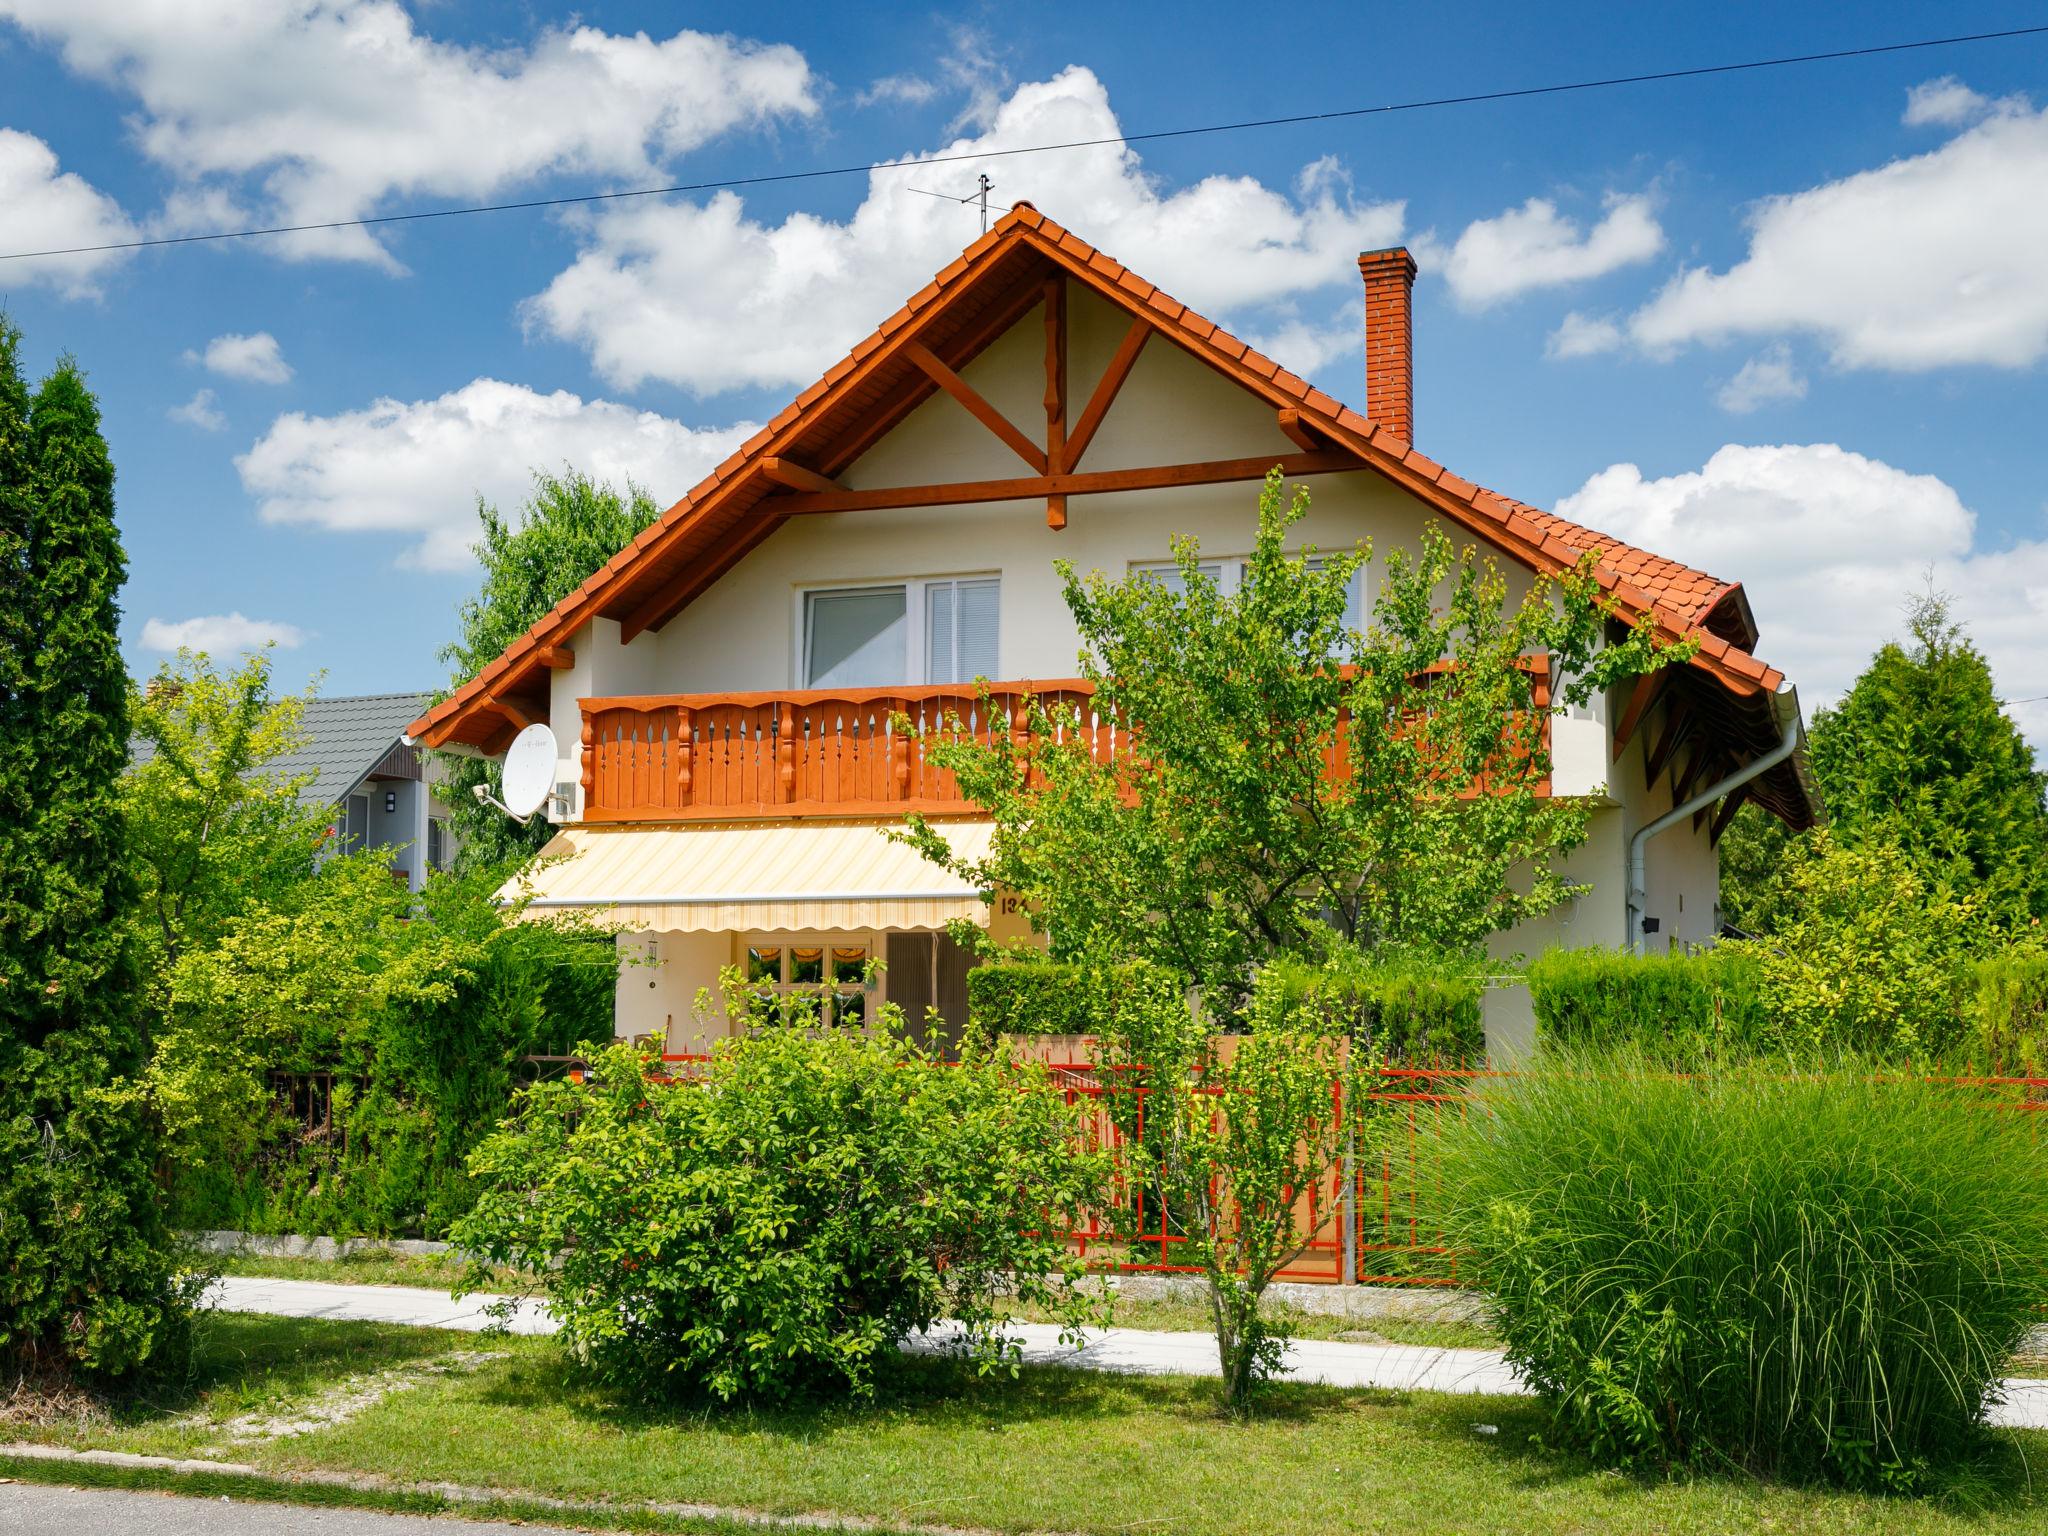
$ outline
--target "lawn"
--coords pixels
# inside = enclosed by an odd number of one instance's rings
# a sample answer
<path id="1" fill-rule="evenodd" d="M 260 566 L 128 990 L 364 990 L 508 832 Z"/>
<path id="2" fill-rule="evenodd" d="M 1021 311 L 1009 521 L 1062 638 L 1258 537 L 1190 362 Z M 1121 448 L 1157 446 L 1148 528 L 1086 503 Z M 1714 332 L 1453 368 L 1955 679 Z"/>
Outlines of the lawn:
<path id="1" fill-rule="evenodd" d="M 2031 1491 L 2028 1467 L 2048 1467 L 2048 1434 L 1989 1436 L 1981 1464 L 1938 1497 L 1899 1501 L 1763 1486 L 1739 1477 L 1633 1479 L 1593 1470 L 1575 1457 L 1545 1448 L 1542 1411 L 1526 1400 L 1281 1387 L 1257 1422 L 1238 1426 L 1217 1414 L 1213 1383 L 1173 1378 L 1125 1378 L 1048 1368 L 977 1385 L 949 1363 L 908 1359 L 892 1366 L 873 1404 L 754 1412 L 635 1408 L 576 1378 L 550 1340 L 492 1340 L 394 1328 L 221 1314 L 209 1318 L 192 1379 L 95 1421 L 8 1427 L 16 1438 L 225 1459 L 275 1471 L 360 1472 L 412 1483 L 439 1480 L 580 1502 L 687 1501 L 792 1514 L 810 1512 L 1018 1531 L 1244 1533 L 1443 1531 L 1550 1533 L 1717 1532 L 1732 1529 L 1912 1533 L 2039 1531 L 2048 1519 L 2048 1494 Z M 45 1477 L 61 1474 L 15 1462 L 3 1470 Z M 602 1521 L 588 1512 L 556 1518 L 588 1526 Z"/>

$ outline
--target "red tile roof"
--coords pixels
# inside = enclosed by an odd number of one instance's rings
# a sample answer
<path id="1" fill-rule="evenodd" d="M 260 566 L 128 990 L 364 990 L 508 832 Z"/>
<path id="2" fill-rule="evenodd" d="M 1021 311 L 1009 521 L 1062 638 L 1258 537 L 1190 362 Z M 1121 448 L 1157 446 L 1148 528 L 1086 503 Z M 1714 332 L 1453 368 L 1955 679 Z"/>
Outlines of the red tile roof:
<path id="1" fill-rule="evenodd" d="M 468 719 L 495 694 L 508 698 L 539 671 L 538 650 L 563 643 L 589 619 L 603 612 L 637 628 L 665 589 L 720 570 L 717 559 L 758 536 L 763 522 L 748 515 L 772 490 L 753 469 L 765 457 L 845 440 L 852 425 L 891 405 L 888 372 L 902 343 L 942 320 L 953 301 L 965 306 L 981 284 L 998 290 L 1021 272 L 1020 256 L 1051 263 L 1133 313 L 1141 313 L 1168 339 L 1277 405 L 1293 407 L 1335 443 L 1463 528 L 1538 571 L 1560 572 L 1597 549 L 1596 575 L 1626 618 L 1651 617 L 1665 635 L 1701 634 L 1695 665 L 1739 695 L 1766 694 L 1781 688 L 1784 676 L 1749 653 L 1754 637 L 1739 586 L 1464 481 L 1363 415 L 1288 372 L 1023 202 L 1018 204 L 881 325 L 492 663 L 412 725 L 410 734 L 436 745 L 455 738 L 483 744 L 502 732 L 493 722 L 471 727 Z M 1003 303 L 998 291 L 957 328 L 967 330 Z"/>

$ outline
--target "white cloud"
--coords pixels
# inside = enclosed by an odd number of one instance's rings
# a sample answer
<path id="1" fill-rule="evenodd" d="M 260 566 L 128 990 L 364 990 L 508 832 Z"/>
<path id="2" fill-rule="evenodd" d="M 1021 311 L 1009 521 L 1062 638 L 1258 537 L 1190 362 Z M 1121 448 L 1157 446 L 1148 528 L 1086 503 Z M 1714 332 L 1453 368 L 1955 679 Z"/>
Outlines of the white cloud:
<path id="1" fill-rule="evenodd" d="M 280 344 L 269 332 L 247 334 L 229 333 L 213 338 L 202 353 L 187 350 L 185 361 L 202 363 L 211 372 L 245 381 L 269 384 L 282 384 L 293 378 L 293 370 L 283 357 Z"/>
<path id="2" fill-rule="evenodd" d="M 1604 217 L 1588 230 L 1560 212 L 1551 200 L 1532 197 L 1520 207 L 1468 225 L 1443 259 L 1442 270 L 1459 305 L 1478 310 L 1529 290 L 1587 280 L 1651 258 L 1663 247 L 1664 237 L 1647 195 L 1609 196 Z"/>
<path id="3" fill-rule="evenodd" d="M 475 198 L 549 175 L 639 181 L 722 133 L 816 114 L 814 82 L 798 50 L 687 30 L 661 41 L 581 26 L 545 29 L 525 47 L 461 46 L 424 36 L 398 0 L 183 0 L 177 4 L 140 4 L 133 0 L 0 0 L 0 14 L 58 51 L 71 70 L 132 94 L 140 104 L 131 129 L 143 153 L 182 182 L 161 218 L 166 228 L 209 227 L 250 217 L 281 224 L 348 219 L 402 197 Z M 339 257 L 396 265 L 377 236 L 358 228 L 274 237 L 262 248 L 290 258 Z"/>
<path id="4" fill-rule="evenodd" d="M 1625 343 L 1625 334 L 1620 324 L 1610 317 L 1592 316 L 1576 311 L 1568 312 L 1547 339 L 1545 355 L 1555 358 L 1573 358 L 1598 354 L 1615 350 Z"/>
<path id="5" fill-rule="evenodd" d="M 939 83 L 923 77 L 905 74 L 897 74 L 878 78 L 855 96 L 855 105 L 861 107 L 881 105 L 925 105 L 936 99 L 940 91 Z"/>
<path id="6" fill-rule="evenodd" d="M 1634 464 L 1613 464 L 1557 505 L 1558 513 L 1745 585 L 1762 634 L 1758 651 L 1797 683 L 1808 709 L 1841 696 L 1880 644 L 1899 635 L 1904 602 L 1928 583 L 1955 596 L 1955 612 L 1990 659 L 2002 697 L 2017 699 L 2048 693 L 2048 650 L 2039 640 L 2048 629 L 2048 536 L 1993 550 L 1977 543 L 1975 515 L 1949 485 L 1933 475 L 1915 474 L 1831 444 L 1752 446 L 1730 444 L 1719 449 L 1699 471 L 1646 479 Z M 2048 704 L 2017 705 L 2013 712 L 2036 742 L 2048 744 Z"/>
<path id="7" fill-rule="evenodd" d="M 1652 351 L 1735 336 L 1810 332 L 1826 341 L 1837 366 L 1909 371 L 1968 364 L 2021 368 L 2048 356 L 2048 111 L 2004 107 L 1934 151 L 1763 203 L 1751 215 L 1747 257 L 1724 273 L 1692 268 L 1679 274 L 1629 321 L 1632 338 Z"/>
<path id="8" fill-rule="evenodd" d="M 168 418 L 209 432 L 222 431 L 227 425 L 227 417 L 217 408 L 215 391 L 210 388 L 200 388 L 188 402 L 167 411 Z"/>
<path id="9" fill-rule="evenodd" d="M 955 23 L 947 27 L 947 46 L 928 74 L 900 73 L 879 78 L 855 97 L 857 107 L 884 105 L 923 106 L 949 93 L 964 97 L 965 104 L 947 128 L 951 132 L 970 125 L 984 129 L 991 121 L 1012 81 L 991 38 L 977 26 Z"/>
<path id="10" fill-rule="evenodd" d="M 1969 87 L 1952 74 L 1919 84 L 1909 89 L 1907 105 L 1901 119 L 1906 126 L 1960 126 L 1980 118 L 1993 109 L 1992 101 Z"/>
<path id="11" fill-rule="evenodd" d="M 256 650 L 272 644 L 284 649 L 298 648 L 308 636 L 301 627 L 280 621 L 252 619 L 237 611 L 222 615 L 208 615 L 170 622 L 153 616 L 145 622 L 140 642 L 145 649 L 168 653 L 182 649 L 218 655 Z"/>
<path id="12" fill-rule="evenodd" d="M 116 201 L 74 173 L 60 172 L 57 156 L 41 138 L 15 130 L 0 127 L 0 208 L 6 211 L 0 226 L 0 253 L 93 246 L 132 239 L 137 232 Z M 37 283 L 49 286 L 68 298 L 96 297 L 99 293 L 98 278 L 130 253 L 106 251 L 81 255 L 0 261 L 0 292 Z"/>
<path id="13" fill-rule="evenodd" d="M 1272 328 L 1245 338 L 1247 342 L 1291 371 L 1307 378 L 1339 360 L 1354 359 L 1362 363 L 1364 355 L 1364 307 L 1362 292 L 1343 304 L 1327 320 L 1317 321 L 1290 312 L 1279 316 Z"/>
<path id="14" fill-rule="evenodd" d="M 306 524 L 344 532 L 396 532 L 411 540 L 399 563 L 434 570 L 463 569 L 470 561 L 479 495 L 507 512 L 526 498 L 534 470 L 569 465 L 617 485 L 631 479 L 663 503 L 678 497 L 755 430 L 753 423 L 697 430 L 658 414 L 558 390 L 546 396 L 523 386 L 482 378 L 432 400 L 379 399 L 365 409 L 324 416 L 284 413 L 235 465 L 266 522 Z"/>
<path id="15" fill-rule="evenodd" d="M 901 169 L 872 172 L 866 199 L 844 224 L 800 211 L 773 225 L 751 219 L 739 197 L 721 192 L 707 201 L 611 207 L 585 220 L 586 246 L 575 262 L 523 308 L 531 326 L 587 348 L 599 373 L 622 388 L 659 378 L 703 395 L 734 388 L 808 383 L 972 240 L 978 228 L 972 211 L 910 191 L 931 181 L 912 156 Z M 1137 153 L 1115 144 L 1014 159 L 976 159 L 1015 146 L 1112 136 L 1119 130 L 1104 87 L 1089 70 L 1073 66 L 1051 80 L 1023 85 L 1002 102 L 986 132 L 947 145 L 939 152 L 971 157 L 936 168 L 949 186 L 969 186 L 984 168 L 998 182 L 1004 204 L 1023 197 L 1185 302 L 1214 314 L 1296 298 L 1335 285 L 1356 288 L 1356 252 L 1398 239 L 1403 206 L 1355 202 L 1333 160 L 1305 169 L 1291 195 L 1245 177 L 1215 176 L 1170 194 L 1142 169 Z"/>
<path id="16" fill-rule="evenodd" d="M 1724 383 L 1716 394 L 1716 401 L 1722 409 L 1734 414 L 1748 414 L 1768 403 L 1805 398 L 1808 383 L 1794 363 L 1788 345 L 1779 341 L 1747 361 L 1735 375 Z"/>

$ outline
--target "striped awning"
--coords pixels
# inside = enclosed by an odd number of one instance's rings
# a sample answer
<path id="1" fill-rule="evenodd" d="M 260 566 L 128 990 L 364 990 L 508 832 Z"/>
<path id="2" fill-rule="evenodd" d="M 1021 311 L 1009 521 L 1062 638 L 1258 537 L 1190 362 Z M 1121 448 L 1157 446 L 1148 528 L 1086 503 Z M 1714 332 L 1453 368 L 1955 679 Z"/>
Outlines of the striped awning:
<path id="1" fill-rule="evenodd" d="M 990 908 L 973 887 L 890 838 L 876 822 L 803 821 L 777 823 L 636 825 L 588 825 L 565 828 L 546 845 L 533 866 L 499 890 L 501 903 L 531 892 L 526 910 L 533 915 L 578 908 L 636 931 L 792 931 L 874 929 L 940 930 L 957 917 L 986 922 Z M 985 821 L 934 823 L 957 853 L 978 859 L 989 849 L 993 826 Z"/>

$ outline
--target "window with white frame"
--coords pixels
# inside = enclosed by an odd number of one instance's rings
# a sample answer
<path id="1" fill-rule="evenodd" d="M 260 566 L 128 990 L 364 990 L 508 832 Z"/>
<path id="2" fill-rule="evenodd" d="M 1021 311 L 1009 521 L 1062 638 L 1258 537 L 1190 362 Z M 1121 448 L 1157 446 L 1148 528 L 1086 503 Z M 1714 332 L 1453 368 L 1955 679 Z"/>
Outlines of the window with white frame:
<path id="1" fill-rule="evenodd" d="M 814 688 L 859 688 L 928 683 L 964 683 L 997 675 L 1001 585 L 996 577 L 917 579 L 898 583 L 811 590 L 802 595 L 800 651 L 802 686 Z"/>
<path id="2" fill-rule="evenodd" d="M 1232 557 L 1224 560 L 1200 562 L 1197 573 L 1216 584 L 1222 595 L 1235 595 L 1241 588 L 1249 570 L 1249 557 Z M 1131 573 L 1149 575 L 1175 593 L 1185 592 L 1185 582 L 1177 561 L 1132 562 Z M 1348 585 L 1344 622 L 1348 628 L 1362 628 L 1364 621 L 1364 583 L 1366 567 L 1361 565 L 1353 574 Z M 1321 570 L 1333 557 L 1321 554 L 1308 557 L 1309 570 Z"/>
<path id="3" fill-rule="evenodd" d="M 863 939 L 853 938 L 778 935 L 750 937 L 745 950 L 745 976 L 750 987 L 781 996 L 806 995 L 819 998 L 819 1021 L 857 1029 L 871 1017 L 874 987 L 870 945 Z"/>

